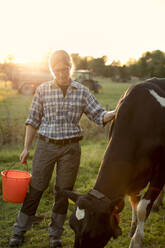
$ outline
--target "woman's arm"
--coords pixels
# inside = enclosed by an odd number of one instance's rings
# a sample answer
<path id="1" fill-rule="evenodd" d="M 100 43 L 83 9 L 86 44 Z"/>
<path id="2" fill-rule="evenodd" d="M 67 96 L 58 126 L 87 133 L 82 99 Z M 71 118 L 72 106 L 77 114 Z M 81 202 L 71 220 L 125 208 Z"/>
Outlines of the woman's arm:
<path id="1" fill-rule="evenodd" d="M 26 131 L 25 136 L 24 149 L 20 156 L 20 161 L 22 164 L 26 164 L 27 163 L 27 159 L 29 155 L 29 150 L 31 146 L 36 133 L 37 129 L 30 125 L 26 125 Z"/>

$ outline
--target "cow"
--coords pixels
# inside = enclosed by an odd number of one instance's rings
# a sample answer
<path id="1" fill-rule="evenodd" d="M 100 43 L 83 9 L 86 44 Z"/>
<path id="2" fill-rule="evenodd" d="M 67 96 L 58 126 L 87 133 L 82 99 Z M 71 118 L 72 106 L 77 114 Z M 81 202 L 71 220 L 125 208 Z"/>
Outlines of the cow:
<path id="1" fill-rule="evenodd" d="M 163 201 L 165 190 L 165 186 L 164 186 L 159 195 L 155 201 L 152 207 L 152 209 L 154 212 L 158 212 L 160 207 L 163 206 Z"/>
<path id="2" fill-rule="evenodd" d="M 131 240 L 129 248 L 141 248 L 144 235 L 144 224 L 150 213 L 153 203 L 161 191 L 165 183 L 165 91 L 165 78 L 152 78 L 138 84 L 134 85 L 127 90 L 119 105 L 111 130 L 110 138 L 102 161 L 94 187 L 86 194 L 80 194 L 66 190 L 65 194 L 76 203 L 75 208 L 70 218 L 70 225 L 75 233 L 75 237 L 74 248 L 103 248 L 111 238 L 117 238 L 121 233 L 118 215 L 124 207 L 124 198 L 128 194 L 132 208 L 132 219 L 130 233 Z"/>

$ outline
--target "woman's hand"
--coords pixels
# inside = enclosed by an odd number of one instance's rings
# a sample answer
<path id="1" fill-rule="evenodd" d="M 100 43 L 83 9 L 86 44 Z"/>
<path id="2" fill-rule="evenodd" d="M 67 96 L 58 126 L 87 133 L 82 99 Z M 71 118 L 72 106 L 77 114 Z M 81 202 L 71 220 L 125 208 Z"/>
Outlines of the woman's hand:
<path id="1" fill-rule="evenodd" d="M 22 153 L 20 155 L 20 163 L 25 164 L 27 164 L 27 159 L 29 155 L 29 151 L 26 149 L 24 149 Z"/>
<path id="2" fill-rule="evenodd" d="M 116 113 L 116 108 L 115 110 L 109 111 L 105 113 L 104 118 L 104 123 L 106 123 L 110 121 L 114 118 Z"/>

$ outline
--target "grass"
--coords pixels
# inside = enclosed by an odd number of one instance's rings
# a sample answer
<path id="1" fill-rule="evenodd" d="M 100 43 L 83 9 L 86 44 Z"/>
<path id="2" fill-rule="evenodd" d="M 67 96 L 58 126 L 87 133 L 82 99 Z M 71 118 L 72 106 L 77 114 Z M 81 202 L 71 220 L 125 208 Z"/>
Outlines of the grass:
<path id="1" fill-rule="evenodd" d="M 103 128 L 99 128 L 87 121 L 84 116 L 81 123 L 85 131 L 85 138 L 81 143 L 82 151 L 81 164 L 75 186 L 76 191 L 83 193 L 87 192 L 94 184 L 96 179 L 100 163 L 103 157 L 107 142 L 105 138 L 105 133 Z M 47 229 L 51 214 L 51 208 L 53 204 L 53 196 L 52 192 L 55 176 L 55 170 L 47 191 L 46 189 L 40 203 L 37 213 L 38 216 L 43 216 L 43 220 L 41 223 L 34 225 L 31 230 L 26 233 L 26 241 L 22 247 L 24 248 L 39 247 L 44 248 L 49 247 L 48 234 Z M 5 87 L 0 89 L 0 123 L 6 123 L 5 110 L 3 113 L 4 103 L 7 107 L 10 118 L 9 123 L 12 127 L 14 120 L 17 120 L 19 124 L 15 130 L 23 126 L 31 100 L 31 97 L 26 97 L 18 94 L 9 87 L 6 89 Z M 165 248 L 165 236 L 163 235 L 165 230 L 165 211 L 162 207 L 158 213 L 151 213 L 151 214 L 145 226 L 145 237 L 143 247 L 146 248 Z M 5 248 L 9 247 L 8 242 L 18 212 L 20 208 L 21 204 L 16 204 L 4 202 L 2 198 L 2 192 L 0 187 L 0 247 Z M 103 79 L 99 79 L 103 86 L 103 92 L 95 96 L 103 106 L 109 105 L 109 109 L 113 109 L 120 97 L 130 84 L 113 83 Z M 23 147 L 23 131 L 21 139 L 17 137 L 18 132 L 13 133 L 11 132 L 14 138 L 10 145 L 7 143 L 3 145 L 1 143 L 0 158 L 0 171 L 2 171 L 10 166 L 13 161 L 18 161 L 19 155 Z M 106 248 L 128 248 L 130 241 L 128 237 L 131 219 L 131 208 L 127 198 L 126 197 L 124 210 L 120 213 L 120 223 L 123 233 L 117 240 L 113 240 L 107 244 Z M 74 237 L 74 233 L 70 228 L 68 223 L 69 217 L 74 207 L 74 203 L 70 203 L 67 218 L 65 225 L 65 230 L 63 236 L 64 247 L 69 248 L 73 247 Z M 31 169 L 34 147 L 32 147 L 28 163 L 30 169 Z M 17 169 L 26 169 L 18 162 L 14 168 Z M 19 141 L 17 143 L 13 143 L 14 139 Z M 1 186 L 1 178 L 0 180 L 0 185 Z"/>
<path id="2" fill-rule="evenodd" d="M 26 120 L 28 111 L 30 106 L 32 97 L 25 96 L 21 95 L 18 94 L 17 91 L 12 89 L 10 84 L 9 83 L 6 85 L 2 83 L 0 83 L 0 148 L 4 146 L 4 145 L 13 144 L 13 146 L 23 144 L 25 128 L 23 124 Z"/>
<path id="3" fill-rule="evenodd" d="M 100 94 L 96 95 L 99 102 L 101 104 L 109 109 L 114 109 L 116 105 L 116 104 L 125 91 L 125 90 L 133 84 L 131 82 L 127 83 L 115 83 L 108 80 L 110 79 L 107 79 L 97 78 L 97 81 L 100 82 L 103 88 L 102 92 Z"/>

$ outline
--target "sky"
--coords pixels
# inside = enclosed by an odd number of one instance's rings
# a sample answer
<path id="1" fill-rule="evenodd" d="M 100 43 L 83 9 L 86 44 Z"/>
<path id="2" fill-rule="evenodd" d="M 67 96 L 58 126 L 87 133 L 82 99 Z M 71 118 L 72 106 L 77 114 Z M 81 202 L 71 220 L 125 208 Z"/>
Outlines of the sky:
<path id="1" fill-rule="evenodd" d="M 110 61 L 119 60 L 125 64 L 130 58 L 137 59 L 146 51 L 160 50 L 165 52 L 165 34 L 164 30 L 165 18 L 165 0 L 0 0 L 0 61 L 3 61 L 8 54 L 12 54 L 17 62 L 39 61 L 50 51 L 59 49 L 63 49 L 71 53 L 78 53 L 82 56 L 87 56 L 100 57 L 106 55 Z"/>

